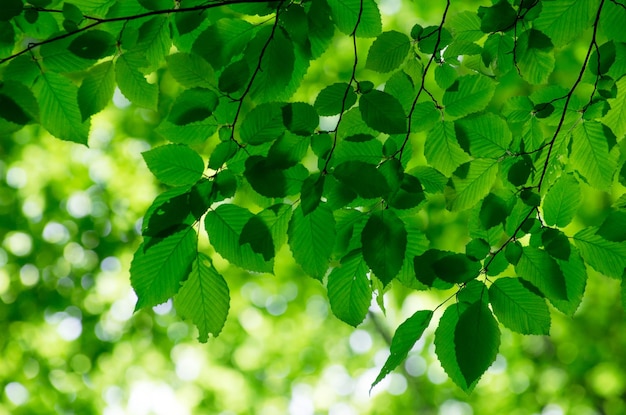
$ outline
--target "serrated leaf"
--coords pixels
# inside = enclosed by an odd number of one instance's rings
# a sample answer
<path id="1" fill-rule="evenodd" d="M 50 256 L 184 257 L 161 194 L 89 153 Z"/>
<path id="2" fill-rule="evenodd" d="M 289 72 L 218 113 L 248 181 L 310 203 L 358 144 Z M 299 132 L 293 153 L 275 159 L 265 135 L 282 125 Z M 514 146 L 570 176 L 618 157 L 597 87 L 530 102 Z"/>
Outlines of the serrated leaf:
<path id="1" fill-rule="evenodd" d="M 609 148 L 608 143 L 611 138 L 614 139 L 610 130 L 600 123 L 596 121 L 586 121 L 578 124 L 574 129 L 572 133 L 572 138 L 570 160 L 575 168 L 586 178 L 591 185 L 599 189 L 608 189 L 612 182 L 613 175 L 616 167 L 615 159 L 609 156 Z"/>
<path id="2" fill-rule="evenodd" d="M 532 84 L 543 84 L 547 83 L 555 65 L 555 57 L 552 48 L 552 44 L 549 38 L 543 33 L 538 30 L 533 28 L 524 32 L 519 36 L 516 49 L 518 58 L 517 65 L 521 74 L 523 79 Z"/>
<path id="3" fill-rule="evenodd" d="M 533 284 L 544 295 L 550 300 L 568 300 L 566 282 L 563 274 L 556 261 L 544 251 L 530 246 L 523 247 L 522 255 L 515 268 L 518 275 Z"/>
<path id="4" fill-rule="evenodd" d="M 222 167 L 224 163 L 228 162 L 238 151 L 239 147 L 235 142 L 231 140 L 227 140 L 219 143 L 211 153 L 208 166 L 210 169 L 217 170 Z"/>
<path id="5" fill-rule="evenodd" d="M 468 258 L 465 254 L 455 253 L 451 253 L 441 257 L 432 263 L 432 268 L 438 278 L 444 281 L 452 283 L 465 283 L 479 276 L 481 267 L 481 264 Z"/>
<path id="6" fill-rule="evenodd" d="M 334 315 L 351 326 L 356 327 L 365 319 L 372 299 L 372 293 L 370 282 L 367 277 L 369 269 L 362 256 L 359 249 L 348 254 L 341 260 L 341 264 L 333 269 L 329 275 L 327 286 L 329 302 Z"/>
<path id="7" fill-rule="evenodd" d="M 157 85 L 148 83 L 144 75 L 140 72 L 139 68 L 145 65 L 145 61 L 140 55 L 127 53 L 124 53 L 118 56 L 115 65 L 115 72 L 117 85 L 126 98 L 134 104 L 140 107 L 155 110 L 157 109 L 158 97 L 159 93 Z"/>
<path id="8" fill-rule="evenodd" d="M 581 255 L 586 262 L 599 272 L 607 276 L 618 279 L 622 277 L 626 268 L 626 242 L 618 242 L 608 241 L 595 233 L 599 229 L 592 227 L 588 227 L 580 231 L 574 235 L 574 241 L 579 250 Z"/>
<path id="9" fill-rule="evenodd" d="M 296 262 L 301 265 L 305 272 L 314 278 L 321 280 L 325 275 L 329 265 L 330 257 L 334 243 L 336 233 L 335 228 L 335 221 L 331 210 L 322 203 L 314 210 L 304 217 L 301 207 L 296 208 L 289 223 L 288 234 L 288 242 Z"/>
<path id="10" fill-rule="evenodd" d="M 429 132 L 424 145 L 424 153 L 430 165 L 435 168 L 448 177 L 462 164 L 470 160 L 469 155 L 463 151 L 457 140 L 453 122 L 441 122 L 436 124 Z"/>
<path id="11" fill-rule="evenodd" d="M 359 101 L 359 109 L 365 124 L 374 130 L 389 134 L 401 134 L 407 132 L 407 119 L 401 104 L 397 99 L 388 93 L 372 89 L 369 93 L 362 95 Z"/>
<path id="12" fill-rule="evenodd" d="M 166 301 L 177 293 L 180 287 L 180 283 L 188 276 L 192 262 L 196 254 L 196 240 L 197 236 L 194 230 L 189 227 L 163 239 L 147 239 L 136 251 L 130 266 L 130 278 L 131 284 L 138 297 L 135 310 L 145 307 L 151 307 Z"/>
<path id="13" fill-rule="evenodd" d="M 221 331 L 226 320 L 230 306 L 229 288 L 223 277 L 213 266 L 209 257 L 199 252 L 193 262 L 190 275 L 174 298 L 174 304 L 177 312 L 183 319 L 190 318 L 199 330 L 198 340 L 204 344 L 207 340 L 210 333 L 216 338 Z"/>
<path id="14" fill-rule="evenodd" d="M 205 226 L 211 244 L 220 255 L 232 264 L 248 270 L 260 272 L 271 272 L 273 267 L 272 261 L 266 262 L 261 254 L 258 254 L 253 251 L 249 244 L 240 245 L 240 235 L 245 225 L 253 215 L 249 210 L 232 204 L 223 204 L 214 209 L 210 210 L 206 215 L 205 220 Z"/>
<path id="15" fill-rule="evenodd" d="M 598 0 L 588 0 L 584 1 L 574 0 L 562 0 L 558 1 L 551 1 L 543 3 L 539 17 L 533 21 L 535 27 L 548 35 L 556 46 L 561 46 L 569 42 L 574 39 L 590 25 L 591 21 L 597 10 Z"/>
<path id="16" fill-rule="evenodd" d="M 249 244 L 253 252 L 262 255 L 265 261 L 270 261 L 274 256 L 274 245 L 270 231 L 268 227 L 262 219 L 257 216 L 251 216 L 242 229 L 239 240 L 240 245 Z"/>
<path id="17" fill-rule="evenodd" d="M 295 134 L 303 136 L 310 136 L 319 125 L 319 117 L 313 106 L 302 102 L 293 102 L 286 105 L 282 108 L 283 120 L 285 127 L 290 131 Z"/>
<path id="18" fill-rule="evenodd" d="M 184 91 L 178 95 L 171 108 L 167 119 L 174 124 L 180 126 L 203 121 L 213 113 L 218 105 L 219 99 L 217 95 L 211 90 L 203 88 L 191 88 Z"/>
<path id="19" fill-rule="evenodd" d="M 499 165 L 498 160 L 490 159 L 475 159 L 469 163 L 469 170 L 466 176 L 462 179 L 454 177 L 453 180 L 455 188 L 455 192 L 450 202 L 451 210 L 458 211 L 468 209 L 474 206 L 489 193 L 498 176 Z"/>
<path id="20" fill-rule="evenodd" d="M 166 57 L 167 67 L 174 79 L 182 85 L 186 87 L 210 87 L 214 82 L 214 73 L 213 69 L 208 62 L 195 54 L 181 53 L 176 53 Z"/>
<path id="21" fill-rule="evenodd" d="M 382 380 L 401 363 L 405 360 L 410 350 L 421 337 L 428 326 L 433 316 L 433 312 L 429 310 L 419 310 L 397 327 L 390 346 L 390 354 L 374 382 L 372 384 L 370 390 Z"/>
<path id="22" fill-rule="evenodd" d="M 283 117 L 281 107 L 274 103 L 262 104 L 256 107 L 247 114 L 241 125 L 240 135 L 243 141 L 252 145 L 259 145 L 276 139 L 282 134 L 285 128 L 283 121 Z"/>
<path id="23" fill-rule="evenodd" d="M 496 321 L 491 312 L 484 302 L 479 301 L 472 304 L 460 314 L 454 333 L 454 343 L 458 365 L 467 385 L 470 385 L 481 377 L 484 373 L 495 360 L 500 344 L 500 332 Z"/>
<path id="24" fill-rule="evenodd" d="M 610 104 L 610 109 L 602 120 L 604 124 L 608 126 L 616 137 L 622 137 L 626 132 L 626 76 L 623 76 L 614 84 L 617 89 L 617 93 L 616 97 L 612 99 L 608 99 L 608 103 Z"/>
<path id="25" fill-rule="evenodd" d="M 496 84 L 487 77 L 480 75 L 464 75 L 456 80 L 444 93 L 442 102 L 445 107 L 445 112 L 451 116 L 460 117 L 483 110 L 489 103 L 495 91 Z"/>
<path id="26" fill-rule="evenodd" d="M 115 52 L 116 40 L 110 33 L 100 30 L 89 30 L 79 35 L 72 40 L 67 49 L 74 54 L 84 59 L 96 60 L 104 57 L 109 56 Z"/>
<path id="27" fill-rule="evenodd" d="M 104 109 L 112 100 L 115 89 L 115 74 L 113 61 L 106 61 L 92 67 L 88 72 L 78 90 L 78 103 L 83 121 Z"/>
<path id="28" fill-rule="evenodd" d="M 506 122 L 498 116 L 492 113 L 487 113 L 478 116 L 462 119 L 457 122 L 469 144 L 470 152 L 474 157 L 495 158 L 502 157 L 508 149 L 511 142 L 512 136 L 511 132 Z"/>
<path id="29" fill-rule="evenodd" d="M 217 71 L 232 61 L 232 57 L 242 52 L 250 41 L 254 33 L 254 26 L 250 23 L 242 19 L 227 18 L 223 18 L 210 26 L 201 33 L 196 39 L 193 45 L 192 51 L 203 58 L 213 66 Z"/>
<path id="30" fill-rule="evenodd" d="M 372 44 L 368 52 L 366 63 L 366 68 L 379 72 L 385 73 L 395 70 L 403 63 L 407 56 L 410 49 L 411 43 L 410 39 L 404 34 L 397 31 L 391 30 L 380 34 Z"/>
<path id="31" fill-rule="evenodd" d="M 361 241 L 363 248 L 363 257 L 368 265 L 385 286 L 391 282 L 398 274 L 402 266 L 406 252 L 407 242 L 407 232 L 404 223 L 392 210 L 387 209 L 382 211 L 373 212 L 370 216 L 361 234 Z"/>
<path id="32" fill-rule="evenodd" d="M 616 211 L 611 211 L 598 229 L 597 234 L 608 241 L 618 242 L 622 242 L 626 241 L 626 210 L 618 210 Z"/>
<path id="33" fill-rule="evenodd" d="M 345 161 L 335 167 L 333 174 L 336 178 L 358 194 L 364 198 L 375 198 L 380 197 L 390 191 L 389 187 L 384 177 L 374 165 L 360 161 Z"/>
<path id="34" fill-rule="evenodd" d="M 75 142 L 87 145 L 89 129 L 89 121 L 83 123 L 77 101 L 78 88 L 67 78 L 53 72 L 42 73 L 38 84 L 40 88 L 39 94 L 40 114 L 41 123 L 43 127 L 56 137 L 63 140 Z"/>
<path id="35" fill-rule="evenodd" d="M 549 333 L 551 320 L 549 310 L 545 300 L 539 297 L 526 288 L 518 279 L 512 278 L 499 278 L 493 283 L 489 289 L 489 299 L 495 314 L 499 321 L 506 327 L 513 331 L 523 334 L 548 335 Z"/>
<path id="36" fill-rule="evenodd" d="M 171 186 L 180 186 L 194 183 L 201 178 L 204 171 L 204 163 L 201 157 L 193 150 L 187 146 L 176 144 L 169 144 L 152 149 L 141 154 L 150 170 L 161 182 Z"/>
<path id="37" fill-rule="evenodd" d="M 332 116 L 348 110 L 356 103 L 357 96 L 352 86 L 346 83 L 335 83 L 324 88 L 320 91 L 315 100 L 314 107 L 320 116 Z"/>
<path id="38" fill-rule="evenodd" d="M 567 301 L 555 299 L 550 301 L 558 310 L 569 316 L 573 315 L 581 304 L 585 290 L 588 276 L 588 272 L 578 250 L 572 246 L 570 256 L 567 260 L 556 259 L 557 262 L 564 276 L 567 288 Z"/>
<path id="39" fill-rule="evenodd" d="M 339 30 L 345 34 L 350 35 L 356 31 L 356 37 L 374 37 L 379 35 L 382 29 L 381 17 L 376 2 L 372 0 L 338 0 L 328 2 L 331 12 L 332 19 Z"/>

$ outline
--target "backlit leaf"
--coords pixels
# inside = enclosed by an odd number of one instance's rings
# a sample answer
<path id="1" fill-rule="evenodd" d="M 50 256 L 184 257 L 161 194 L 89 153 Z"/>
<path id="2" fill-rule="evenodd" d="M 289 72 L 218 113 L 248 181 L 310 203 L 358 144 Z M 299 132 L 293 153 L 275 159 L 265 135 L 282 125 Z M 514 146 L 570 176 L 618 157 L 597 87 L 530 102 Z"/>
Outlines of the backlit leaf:
<path id="1" fill-rule="evenodd" d="M 398 68 L 403 63 L 407 56 L 411 46 L 410 39 L 404 34 L 394 30 L 381 33 L 370 47 L 366 62 L 366 68 L 379 72 L 386 73 Z"/>
<path id="2" fill-rule="evenodd" d="M 586 262 L 599 272 L 607 276 L 618 279 L 622 277 L 626 268 L 626 242 L 617 242 L 609 241 L 596 234 L 598 228 L 589 227 L 581 230 L 573 236 L 574 241 L 579 250 L 581 255 Z"/>
<path id="3" fill-rule="evenodd" d="M 373 212 L 370 216 L 361 234 L 361 241 L 363 248 L 363 257 L 368 265 L 379 279 L 386 285 L 390 283 L 398 274 L 403 263 L 407 245 L 407 232 L 404 223 L 390 208 L 382 211 Z"/>
<path id="4" fill-rule="evenodd" d="M 432 166 L 448 177 L 462 164 L 470 160 L 469 155 L 463 151 L 457 140 L 453 122 L 441 122 L 436 124 L 429 132 L 424 145 L 424 153 L 431 166 Z"/>
<path id="5" fill-rule="evenodd" d="M 335 228 L 335 221 L 331 210 L 322 203 L 314 210 L 304 217 L 301 206 L 295 209 L 289 224 L 288 235 L 288 242 L 296 262 L 312 277 L 321 280 L 324 276 L 328 268 L 336 233 Z"/>
<path id="6" fill-rule="evenodd" d="M 342 259 L 341 264 L 333 269 L 328 277 L 327 288 L 330 305 L 334 315 L 343 321 L 352 326 L 356 327 L 365 319 L 372 299 L 372 292 L 367 275 L 369 268 L 365 262 L 359 250 L 355 250 L 347 255 Z"/>
<path id="7" fill-rule="evenodd" d="M 445 112 L 452 116 L 460 117 L 483 110 L 489 103 L 495 91 L 495 83 L 487 77 L 479 75 L 466 75 L 457 79 L 445 92 L 443 96 L 443 103 L 445 107 Z"/>
<path id="8" fill-rule="evenodd" d="M 401 134 L 406 132 L 407 128 L 407 122 L 404 110 L 398 100 L 388 93 L 376 90 L 372 90 L 368 94 L 362 95 L 359 101 L 359 109 L 366 124 L 374 130 L 389 134 Z"/>
<path id="9" fill-rule="evenodd" d="M 493 283 L 489 289 L 489 299 L 495 314 L 499 321 L 505 326 L 513 331 L 523 334 L 538 334 L 545 335 L 549 334 L 551 320 L 549 310 L 544 300 L 533 293 L 515 278 L 499 278 Z"/>
<path id="10" fill-rule="evenodd" d="M 195 151 L 184 145 L 170 144 L 154 148 L 154 149 L 141 153 L 149 169 L 160 181 L 171 186 L 177 186 L 196 183 L 195 182 L 200 179 L 204 171 L 204 163 L 202 159 Z"/>

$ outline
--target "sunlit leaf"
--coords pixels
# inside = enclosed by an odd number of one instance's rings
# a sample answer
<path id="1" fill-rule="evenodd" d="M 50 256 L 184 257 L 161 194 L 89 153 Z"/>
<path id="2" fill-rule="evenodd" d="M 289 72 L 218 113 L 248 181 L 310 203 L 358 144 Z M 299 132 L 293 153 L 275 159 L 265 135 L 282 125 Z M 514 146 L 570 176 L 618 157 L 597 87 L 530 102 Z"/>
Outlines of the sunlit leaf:
<path id="1" fill-rule="evenodd" d="M 369 308 L 372 296 L 372 292 L 367 275 L 369 268 L 365 262 L 359 250 L 350 253 L 343 258 L 340 265 L 334 268 L 328 276 L 327 288 L 330 305 L 334 315 L 346 323 L 356 327 L 364 320 Z"/>
<path id="2" fill-rule="evenodd" d="M 166 184 L 173 186 L 177 186 L 195 183 L 202 175 L 204 171 L 204 163 L 202 159 L 195 151 L 184 145 L 172 144 L 157 147 L 142 154 L 150 171 L 161 181 Z"/>
<path id="3" fill-rule="evenodd" d="M 549 334 L 551 320 L 549 310 L 544 300 L 533 293 L 515 278 L 499 278 L 493 283 L 489 289 L 489 298 L 495 314 L 498 319 L 503 325 L 512 330 L 522 334 L 541 334 L 545 335 Z"/>
<path id="4" fill-rule="evenodd" d="M 396 277 L 399 272 L 403 262 L 407 245 L 407 232 L 404 223 L 392 210 L 388 209 L 387 210 L 375 212 L 371 214 L 361 234 L 361 240 L 363 247 L 363 256 L 367 264 L 384 285 L 388 284 Z"/>

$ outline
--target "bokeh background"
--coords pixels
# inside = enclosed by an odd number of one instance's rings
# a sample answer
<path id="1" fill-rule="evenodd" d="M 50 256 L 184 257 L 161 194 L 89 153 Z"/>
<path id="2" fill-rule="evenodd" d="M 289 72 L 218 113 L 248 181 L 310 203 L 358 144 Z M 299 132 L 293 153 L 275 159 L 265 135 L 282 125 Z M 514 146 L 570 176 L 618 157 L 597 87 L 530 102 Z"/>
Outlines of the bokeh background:
<path id="1" fill-rule="evenodd" d="M 154 130 L 160 121 L 159 114 L 135 108 L 118 92 L 109 109 L 94 118 L 89 148 L 55 139 L 39 127 L 28 127 L 17 133 L 0 137 L 0 415 L 69 414 L 139 415 L 164 414 L 275 415 L 438 414 L 445 415 L 498 414 L 586 415 L 626 413 L 626 327 L 618 283 L 591 271 L 585 297 L 577 314 L 569 319 L 554 310 L 550 337 L 516 335 L 504 328 L 500 355 L 471 395 L 465 394 L 447 378 L 436 358 L 432 343 L 436 317 L 405 363 L 370 392 L 370 386 L 388 355 L 388 342 L 396 327 L 416 310 L 436 307 L 450 293 L 414 291 L 395 283 L 385 297 L 385 314 L 374 300 L 367 320 L 356 331 L 331 315 L 324 286 L 303 274 L 285 252 L 275 275 L 249 274 L 216 258 L 215 265 L 225 275 L 231 290 L 231 312 L 221 335 L 205 344 L 197 343 L 194 326 L 178 317 L 169 302 L 148 311 L 133 312 L 136 298 L 129 284 L 129 263 L 140 240 L 140 218 L 160 189 L 141 159 L 141 152 L 163 142 Z M 346 75 L 351 67 L 350 40 L 338 37 L 334 48 L 310 68 L 298 98 L 312 103 L 320 85 Z M 395 28 L 408 32 L 414 23 L 438 24 L 443 3 L 380 1 L 386 29 Z M 463 247 L 466 230 L 463 217 L 441 211 L 441 200 L 434 198 L 426 211 L 432 243 Z M 585 200 L 573 227 L 599 224 L 614 199 L 585 188 Z M 553 83 L 569 86 L 580 67 L 586 44 L 570 45 L 557 65 Z M 166 72 L 159 77 L 162 92 L 175 91 L 176 85 Z M 453 2 L 455 9 L 475 9 L 478 2 Z M 214 136 L 205 143 L 205 158 L 218 141 Z M 359 46 L 365 56 L 369 43 L 364 39 Z M 366 79 L 377 80 L 372 73 L 361 72 Z M 515 95 L 515 84 L 506 93 Z M 614 189 L 613 196 L 625 190 Z"/>

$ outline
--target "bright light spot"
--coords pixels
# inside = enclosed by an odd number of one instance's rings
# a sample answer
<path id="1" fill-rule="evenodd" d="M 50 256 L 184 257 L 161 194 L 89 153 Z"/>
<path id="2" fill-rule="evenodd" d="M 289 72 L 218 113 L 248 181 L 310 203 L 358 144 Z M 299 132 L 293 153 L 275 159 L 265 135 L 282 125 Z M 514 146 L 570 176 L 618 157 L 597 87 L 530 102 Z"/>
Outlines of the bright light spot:
<path id="1" fill-rule="evenodd" d="M 308 300 L 306 306 L 306 314 L 312 317 L 322 319 L 326 318 L 328 314 L 328 308 L 327 301 L 322 297 L 318 295 L 312 295 Z"/>
<path id="2" fill-rule="evenodd" d="M 130 319 L 134 311 L 134 307 L 135 299 L 129 296 L 124 297 L 117 300 L 111 305 L 110 314 L 113 319 L 120 322 L 124 322 Z"/>
<path id="3" fill-rule="evenodd" d="M 506 370 L 507 366 L 507 362 L 505 358 L 500 354 L 498 354 L 495 361 L 494 362 L 488 370 L 489 373 L 493 374 L 497 374 L 502 373 Z"/>
<path id="4" fill-rule="evenodd" d="M 76 339 L 81 335 L 82 331 L 82 324 L 80 319 L 73 317 L 66 317 L 61 321 L 57 327 L 57 331 L 61 338 L 67 341 L 72 341 Z"/>
<path id="5" fill-rule="evenodd" d="M 258 310 L 252 307 L 247 307 L 240 313 L 238 318 L 239 322 L 247 332 L 252 333 L 256 331 L 263 323 L 263 319 Z"/>
<path id="6" fill-rule="evenodd" d="M 28 401 L 29 397 L 29 392 L 21 383 L 17 382 L 9 382 L 5 387 L 5 393 L 10 401 L 14 404 L 18 406 L 22 405 Z"/>
<path id="7" fill-rule="evenodd" d="M 406 391 L 407 387 L 407 382 L 406 378 L 402 375 L 397 373 L 392 373 L 387 376 L 390 378 L 389 385 L 387 386 L 387 390 L 391 395 L 395 395 L 397 396 L 402 394 Z"/>
<path id="8" fill-rule="evenodd" d="M 268 297 L 266 301 L 265 306 L 269 314 L 276 316 L 282 315 L 287 309 L 287 302 L 285 298 L 281 295 L 273 295 Z"/>
<path id="9" fill-rule="evenodd" d="M 8 291 L 8 290 L 10 286 L 10 279 L 9 275 L 7 271 L 3 269 L 0 269 L 0 295 L 3 294 Z"/>
<path id="10" fill-rule="evenodd" d="M 92 206 L 91 199 L 86 193 L 82 192 L 74 192 L 70 197 L 67 202 L 67 212 L 75 218 L 83 218 L 91 213 Z"/>
<path id="11" fill-rule="evenodd" d="M 132 385 L 127 408 L 127 412 L 136 415 L 146 415 L 150 414 L 163 415 L 169 415 L 173 414 L 182 415 L 190 414 L 189 410 L 179 402 L 173 390 L 169 385 L 162 383 L 156 383 L 144 381 L 140 381 Z"/>
<path id="12" fill-rule="evenodd" d="M 110 256 L 103 259 L 100 265 L 101 270 L 104 272 L 118 272 L 122 269 L 121 264 L 119 260 L 115 257 Z"/>
<path id="13" fill-rule="evenodd" d="M 425 359 L 418 355 L 413 355 L 408 357 L 405 363 L 405 368 L 407 372 L 410 376 L 417 377 L 421 376 L 426 373 L 427 365 Z"/>
<path id="14" fill-rule="evenodd" d="M 441 384 L 445 382 L 448 378 L 447 374 L 445 372 L 438 361 L 431 363 L 429 367 L 427 372 L 427 376 L 430 382 L 434 384 Z"/>
<path id="15" fill-rule="evenodd" d="M 357 415 L 357 413 L 355 409 L 350 405 L 346 403 L 341 402 L 333 404 L 329 409 L 328 414 L 329 415 Z"/>
<path id="16" fill-rule="evenodd" d="M 451 399 L 446 401 L 440 406 L 439 411 L 439 415 L 472 415 L 473 411 L 470 405 L 466 403 Z"/>
<path id="17" fill-rule="evenodd" d="M 344 367 L 339 365 L 332 365 L 327 367 L 324 371 L 322 378 L 323 383 L 330 386 L 338 395 L 345 396 L 349 395 L 354 389 L 354 381 L 346 371 Z"/>
<path id="18" fill-rule="evenodd" d="M 312 391 L 310 386 L 305 384 L 298 384 L 293 387 L 291 399 L 288 407 L 289 415 L 313 415 L 315 412 L 315 408 L 313 400 L 311 396 L 312 395 Z"/>
<path id="19" fill-rule="evenodd" d="M 379 8 L 382 14 L 387 15 L 391 15 L 395 14 L 400 11 L 401 7 L 401 0 L 381 0 L 379 4 Z"/>
<path id="20" fill-rule="evenodd" d="M 253 282 L 248 282 L 242 287 L 241 291 L 242 295 L 250 300 L 255 306 L 260 307 L 265 307 L 266 302 L 268 297 L 264 290 L 257 283 Z"/>
<path id="21" fill-rule="evenodd" d="M 32 241 L 31 237 L 27 234 L 22 232 L 13 232 L 8 234 L 5 238 L 4 243 L 5 248 L 15 255 L 21 257 L 26 256 L 31 253 L 32 249 Z"/>
<path id="22" fill-rule="evenodd" d="M 166 302 L 153 307 L 153 311 L 157 314 L 161 315 L 165 315 L 169 313 L 172 309 L 172 300 L 170 299 L 166 301 Z"/>
<path id="23" fill-rule="evenodd" d="M 50 221 L 52 222 L 47 223 L 43 231 L 43 239 L 49 243 L 58 244 L 63 244 L 68 241 L 70 236 L 69 232 L 65 226 L 57 222 Z"/>
<path id="24" fill-rule="evenodd" d="M 562 415 L 564 414 L 563 410 L 559 405 L 553 404 L 549 404 L 545 406 L 541 413 L 541 415 Z"/>
<path id="25" fill-rule="evenodd" d="M 24 362 L 23 367 L 24 374 L 28 379 L 32 379 L 39 375 L 40 367 L 39 363 L 36 359 L 31 358 Z"/>
<path id="26" fill-rule="evenodd" d="M 354 353 L 359 354 L 363 354 L 367 352 L 371 349 L 373 343 L 371 335 L 367 331 L 358 329 L 353 332 L 350 336 L 349 340 L 349 344 Z"/>
<path id="27" fill-rule="evenodd" d="M 177 375 L 181 380 L 190 381 L 196 380 L 203 368 L 204 360 L 204 356 L 197 349 L 190 347 L 177 347 L 173 353 L 173 359 L 175 362 L 175 370 Z"/>
<path id="28" fill-rule="evenodd" d="M 39 269 L 35 265 L 31 264 L 26 264 L 20 268 L 20 279 L 23 285 L 28 287 L 33 286 L 39 281 Z"/>
<path id="29" fill-rule="evenodd" d="M 336 116 L 321 116 L 320 119 L 320 130 L 323 131 L 332 131 L 336 128 L 339 121 L 339 115 L 334 115 Z"/>
<path id="30" fill-rule="evenodd" d="M 31 196 L 26 198 L 22 205 L 22 211 L 24 215 L 30 218 L 39 220 L 43 213 L 44 208 L 43 203 L 38 197 L 33 197 Z"/>
<path id="31" fill-rule="evenodd" d="M 119 89 L 120 88 L 115 88 L 114 94 L 113 97 L 113 102 L 115 106 L 121 109 L 128 108 L 131 104 L 131 102 L 123 95 Z"/>
<path id="32" fill-rule="evenodd" d="M 96 183 L 104 183 L 108 181 L 113 176 L 114 169 L 109 159 L 103 157 L 93 161 L 89 167 L 89 175 L 90 179 Z"/>
<path id="33" fill-rule="evenodd" d="M 22 188 L 26 185 L 28 180 L 26 171 L 19 167 L 11 167 L 6 174 L 6 181 L 8 185 L 12 187 L 17 189 Z"/>

